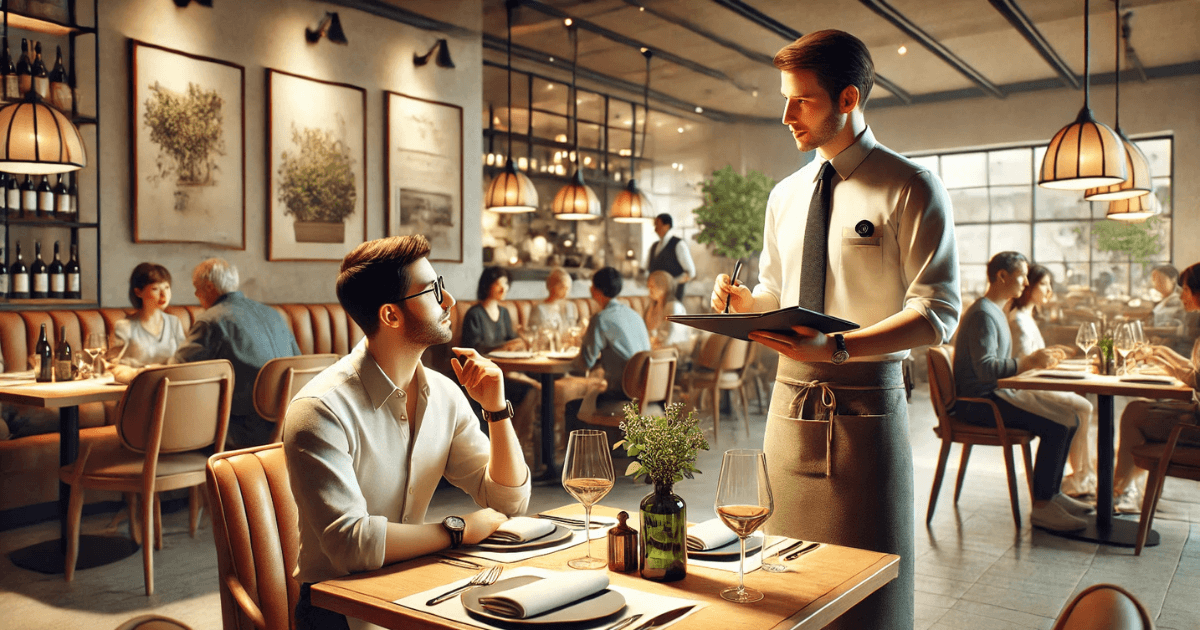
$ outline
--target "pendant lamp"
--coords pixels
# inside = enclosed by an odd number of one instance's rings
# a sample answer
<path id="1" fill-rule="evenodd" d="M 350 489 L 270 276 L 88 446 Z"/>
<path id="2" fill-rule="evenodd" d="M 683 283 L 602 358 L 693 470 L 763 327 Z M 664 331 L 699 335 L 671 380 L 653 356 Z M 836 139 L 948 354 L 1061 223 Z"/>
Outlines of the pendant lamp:
<path id="1" fill-rule="evenodd" d="M 562 220 L 593 220 L 601 217 L 601 206 L 599 198 L 593 189 L 584 183 L 582 169 L 582 162 L 579 151 L 578 120 L 578 100 L 576 88 L 576 68 L 578 52 L 578 35 L 575 25 L 568 24 L 567 29 L 573 48 L 571 88 L 569 93 L 570 103 L 573 108 L 573 127 L 575 170 L 572 181 L 560 189 L 553 200 L 552 209 L 555 218 Z"/>
<path id="2" fill-rule="evenodd" d="M 1140 196 L 1116 200 L 1109 202 L 1106 218 L 1119 221 L 1132 222 L 1143 221 L 1161 212 L 1161 207 L 1158 202 L 1157 197 L 1153 194 L 1146 194 Z"/>
<path id="3" fill-rule="evenodd" d="M 508 126 L 507 130 L 508 142 L 508 156 L 504 170 L 494 177 L 485 194 L 485 209 L 501 213 L 522 213 L 535 211 L 538 204 L 538 197 L 536 189 L 528 176 L 518 170 L 512 157 L 512 82 L 511 26 L 513 11 L 516 5 L 516 0 L 508 0 L 506 4 L 507 20 L 508 90 Z"/>
<path id="4" fill-rule="evenodd" d="M 630 177 L 625 189 L 618 194 L 610 210 L 610 215 L 614 221 L 624 223 L 648 222 L 653 220 L 654 214 L 652 205 L 649 199 L 638 187 L 634 176 L 636 155 L 636 106 L 635 104 L 632 131 L 630 157 Z M 644 92 L 643 139 L 643 151 L 644 151 L 646 131 L 648 127 L 648 98 L 650 75 L 650 68 L 652 53 L 647 49 L 642 52 L 646 60 L 646 78 Z"/>
<path id="5" fill-rule="evenodd" d="M 1039 185 L 1048 188 L 1074 190 L 1085 190 L 1089 188 L 1119 184 L 1127 178 L 1125 149 L 1121 140 L 1112 129 L 1095 119 L 1090 108 L 1090 23 L 1090 0 L 1085 0 L 1084 31 L 1085 64 L 1084 73 L 1084 104 L 1075 121 L 1059 130 L 1049 143 L 1040 168 Z"/>
<path id="6" fill-rule="evenodd" d="M 1120 75 L 1121 29 L 1120 0 L 1115 1 L 1115 20 L 1116 26 L 1115 49 L 1115 132 L 1123 143 L 1126 153 L 1127 178 L 1119 184 L 1088 189 L 1085 193 L 1085 199 L 1089 201 L 1109 201 L 1146 195 L 1152 191 L 1148 161 L 1144 154 L 1125 134 L 1120 125 Z"/>

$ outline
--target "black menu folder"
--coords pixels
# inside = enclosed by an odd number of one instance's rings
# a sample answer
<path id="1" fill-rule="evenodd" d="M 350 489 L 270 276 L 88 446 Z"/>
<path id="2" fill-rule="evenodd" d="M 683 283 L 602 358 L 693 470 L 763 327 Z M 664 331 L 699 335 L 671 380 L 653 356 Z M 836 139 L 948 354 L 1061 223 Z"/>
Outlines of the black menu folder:
<path id="1" fill-rule="evenodd" d="M 792 327 L 797 325 L 810 327 L 827 334 L 860 328 L 858 324 L 845 320 L 809 310 L 797 306 L 772 311 L 759 313 L 701 314 L 673 315 L 666 317 L 670 321 L 710 332 L 749 341 L 749 333 L 756 331 L 792 332 Z"/>

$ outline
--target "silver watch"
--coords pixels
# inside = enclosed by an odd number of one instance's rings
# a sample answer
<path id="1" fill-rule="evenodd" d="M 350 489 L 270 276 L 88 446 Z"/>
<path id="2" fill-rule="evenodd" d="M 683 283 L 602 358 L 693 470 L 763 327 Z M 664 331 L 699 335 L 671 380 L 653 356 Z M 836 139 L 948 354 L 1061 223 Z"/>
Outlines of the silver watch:
<path id="1" fill-rule="evenodd" d="M 836 345 L 836 349 L 831 358 L 831 362 L 836 365 L 839 365 L 846 362 L 850 357 L 850 356 L 846 348 L 844 337 L 842 334 L 836 334 L 833 336 Z"/>

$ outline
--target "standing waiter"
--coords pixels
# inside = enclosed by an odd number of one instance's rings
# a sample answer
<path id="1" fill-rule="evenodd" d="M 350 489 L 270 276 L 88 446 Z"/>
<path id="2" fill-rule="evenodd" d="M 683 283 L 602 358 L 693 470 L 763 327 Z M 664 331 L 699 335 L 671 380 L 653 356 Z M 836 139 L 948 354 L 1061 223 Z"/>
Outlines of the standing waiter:
<path id="1" fill-rule="evenodd" d="M 673 217 L 667 213 L 661 213 L 654 218 L 654 229 L 660 240 L 651 246 L 647 259 L 649 273 L 660 270 L 667 271 L 676 281 L 676 300 L 683 301 L 686 283 L 695 276 L 695 265 L 685 241 L 677 236 L 671 236 L 670 232 L 673 227 Z"/>
<path id="2" fill-rule="evenodd" d="M 960 307 L 957 254 L 949 199 L 936 175 L 877 143 L 862 113 L 874 80 L 873 62 L 865 45 L 849 33 L 827 30 L 806 35 L 779 51 L 773 61 L 781 71 L 784 117 L 800 151 L 817 151 L 818 157 L 774 187 L 768 203 L 759 284 L 752 292 L 723 274 L 716 279 L 711 304 L 722 310 L 728 298 L 734 312 L 764 311 L 796 305 L 856 322 L 863 328 L 844 334 L 827 335 L 802 326 L 790 333 L 754 332 L 750 338 L 782 353 L 765 436 L 765 449 L 776 507 L 772 520 L 787 535 L 900 555 L 900 576 L 828 627 L 912 629 L 914 618 L 913 472 L 901 362 L 913 347 L 949 341 L 957 324 Z"/>

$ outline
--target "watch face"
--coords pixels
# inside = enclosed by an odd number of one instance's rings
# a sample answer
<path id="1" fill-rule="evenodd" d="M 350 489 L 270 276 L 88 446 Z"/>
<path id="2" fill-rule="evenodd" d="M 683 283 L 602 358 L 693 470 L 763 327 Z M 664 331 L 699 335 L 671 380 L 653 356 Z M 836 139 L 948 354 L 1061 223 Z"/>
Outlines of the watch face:
<path id="1" fill-rule="evenodd" d="M 843 363 L 848 360 L 849 356 L 848 352 L 844 350 L 839 350 L 833 354 L 832 359 L 833 364 L 839 364 Z"/>
<path id="2" fill-rule="evenodd" d="M 465 521 L 461 517 L 453 516 L 449 516 L 444 520 L 444 524 L 448 527 L 455 529 L 465 529 Z"/>

